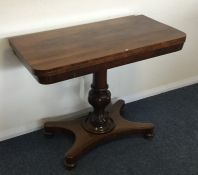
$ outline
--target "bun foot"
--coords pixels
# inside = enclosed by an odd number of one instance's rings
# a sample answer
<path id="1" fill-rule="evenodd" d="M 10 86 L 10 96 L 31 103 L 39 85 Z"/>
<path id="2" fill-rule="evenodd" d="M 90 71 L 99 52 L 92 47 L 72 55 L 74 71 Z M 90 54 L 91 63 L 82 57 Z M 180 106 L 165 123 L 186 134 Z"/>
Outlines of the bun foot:
<path id="1" fill-rule="evenodd" d="M 150 132 L 144 134 L 144 138 L 147 139 L 153 139 L 154 135 L 154 131 L 150 131 Z"/>
<path id="2" fill-rule="evenodd" d="M 71 170 L 75 168 L 76 166 L 76 161 L 75 163 L 73 162 L 69 162 L 66 157 L 64 163 L 66 169 Z"/>

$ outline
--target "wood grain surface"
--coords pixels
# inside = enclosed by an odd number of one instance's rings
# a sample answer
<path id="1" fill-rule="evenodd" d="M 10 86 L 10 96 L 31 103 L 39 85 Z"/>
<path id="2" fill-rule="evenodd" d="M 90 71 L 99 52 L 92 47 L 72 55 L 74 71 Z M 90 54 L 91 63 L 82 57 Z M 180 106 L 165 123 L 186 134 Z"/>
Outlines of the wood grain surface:
<path id="1" fill-rule="evenodd" d="M 101 69 L 107 69 L 118 66 L 135 62 L 157 56 L 173 52 L 182 49 L 186 37 L 185 33 L 147 17 L 142 15 L 130 16 L 103 21 L 71 27 L 48 31 L 9 38 L 10 44 L 16 54 L 19 58 L 41 84 L 49 84 L 84 75 L 95 72 Z"/>

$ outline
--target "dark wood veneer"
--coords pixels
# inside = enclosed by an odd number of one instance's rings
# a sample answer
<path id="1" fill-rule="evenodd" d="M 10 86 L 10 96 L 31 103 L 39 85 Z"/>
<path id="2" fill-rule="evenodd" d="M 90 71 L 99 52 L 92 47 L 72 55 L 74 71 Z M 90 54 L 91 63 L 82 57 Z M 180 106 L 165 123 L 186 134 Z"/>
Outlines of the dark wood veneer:
<path id="1" fill-rule="evenodd" d="M 118 66 L 139 61 L 164 54 L 177 51 L 181 49 L 185 40 L 185 35 L 184 33 L 164 24 L 160 23 L 140 14 L 139 16 L 130 16 L 88 24 L 66 28 L 43 32 L 25 35 L 12 38 L 9 39 L 10 43 L 16 54 L 38 80 L 41 84 L 49 84 L 84 75 L 97 71 L 103 68 L 107 69 Z"/>

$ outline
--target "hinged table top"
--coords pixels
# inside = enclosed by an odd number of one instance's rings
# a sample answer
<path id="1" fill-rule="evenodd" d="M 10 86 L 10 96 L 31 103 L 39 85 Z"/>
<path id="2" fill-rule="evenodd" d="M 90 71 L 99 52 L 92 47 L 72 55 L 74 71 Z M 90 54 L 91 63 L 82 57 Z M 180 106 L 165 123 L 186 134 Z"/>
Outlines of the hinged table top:
<path id="1" fill-rule="evenodd" d="M 103 21 L 71 27 L 20 36 L 13 37 L 9 39 L 10 44 L 18 57 L 36 78 L 40 83 L 49 84 L 84 75 L 94 72 L 101 69 L 106 69 L 134 62 L 169 53 L 180 50 L 184 43 L 186 36 L 183 32 L 142 15 L 130 16 Z"/>

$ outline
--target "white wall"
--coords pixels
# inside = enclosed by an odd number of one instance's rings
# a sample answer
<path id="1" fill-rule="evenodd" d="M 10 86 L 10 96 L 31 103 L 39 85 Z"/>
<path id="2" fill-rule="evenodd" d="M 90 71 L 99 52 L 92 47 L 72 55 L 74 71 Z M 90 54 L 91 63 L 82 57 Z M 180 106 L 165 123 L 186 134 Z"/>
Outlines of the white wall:
<path id="1" fill-rule="evenodd" d="M 0 140 L 12 137 L 35 129 L 41 126 L 41 119 L 48 117 L 71 113 L 88 107 L 86 96 L 87 92 L 83 96 L 83 79 L 79 78 L 51 85 L 41 85 L 37 82 L 17 59 L 12 52 L 9 46 L 6 38 L 11 36 L 69 26 L 121 16 L 133 14 L 144 14 L 155 19 L 175 27 L 187 33 L 187 41 L 183 51 L 128 65 L 113 69 L 109 71 L 109 83 L 111 92 L 113 97 L 128 97 L 130 102 L 131 96 L 148 92 L 154 92 L 151 90 L 163 88 L 164 92 L 172 87 L 176 87 L 193 82 L 197 82 L 198 78 L 198 36 L 197 32 L 198 24 L 198 0 L 165 0 L 94 0 L 58 0 L 54 1 L 50 0 L 5 0 L 0 0 Z M 85 89 L 89 88 L 91 77 L 90 75 L 84 77 L 85 83 Z"/>

